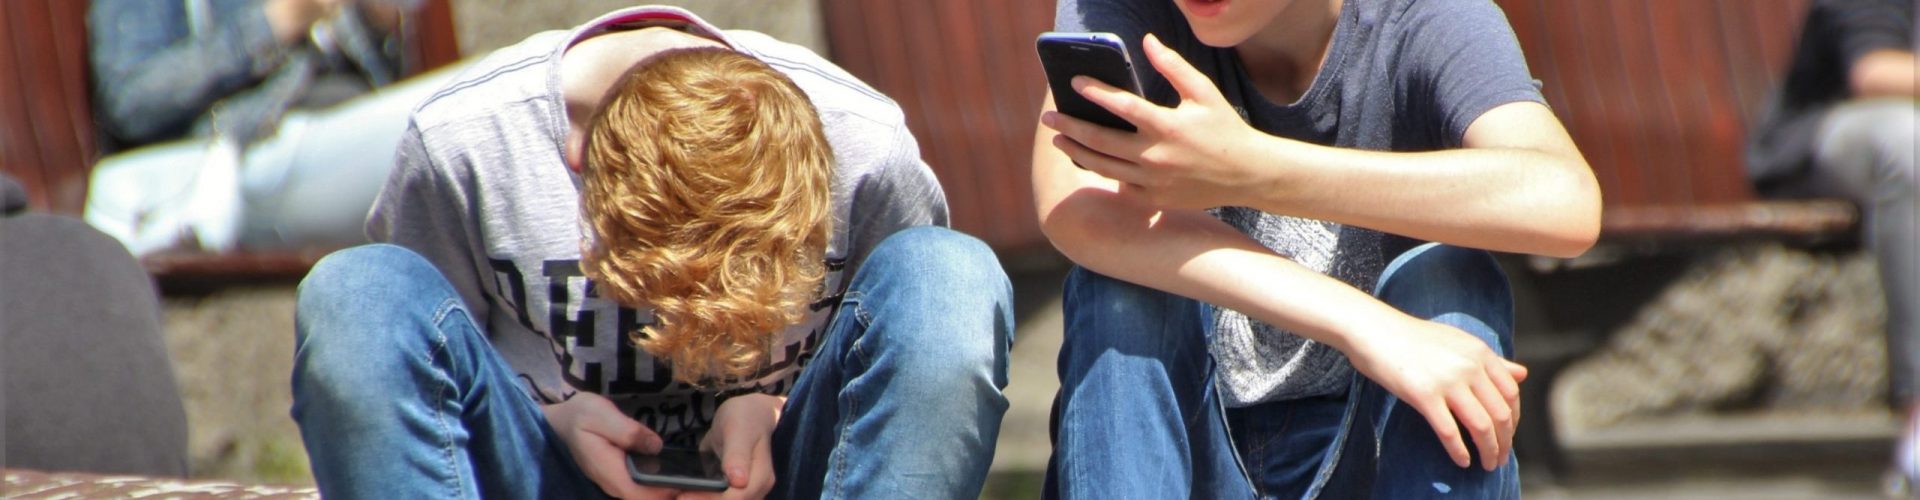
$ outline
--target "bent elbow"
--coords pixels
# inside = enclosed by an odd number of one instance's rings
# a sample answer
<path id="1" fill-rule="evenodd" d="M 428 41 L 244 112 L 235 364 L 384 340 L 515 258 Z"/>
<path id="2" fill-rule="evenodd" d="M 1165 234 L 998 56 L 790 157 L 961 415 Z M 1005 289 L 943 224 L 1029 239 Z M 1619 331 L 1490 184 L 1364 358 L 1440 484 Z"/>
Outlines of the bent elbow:
<path id="1" fill-rule="evenodd" d="M 1578 257 L 1596 245 L 1602 233 L 1603 219 L 1603 194 L 1589 164 L 1582 157 L 1576 157 L 1569 171 L 1573 173 L 1568 180 L 1568 186 L 1563 198 L 1571 210 L 1566 219 L 1555 229 L 1556 241 L 1553 256 L 1564 258 Z"/>
<path id="2" fill-rule="evenodd" d="M 1581 256 L 1597 244 L 1600 232 L 1599 225 L 1596 221 L 1587 227 L 1563 229 L 1554 234 L 1549 245 L 1545 248 L 1547 256 L 1559 258 L 1573 258 Z"/>
<path id="3" fill-rule="evenodd" d="M 1113 200 L 1092 193 L 1080 192 L 1060 198 L 1052 205 L 1041 209 L 1040 229 L 1051 245 L 1070 261 L 1090 269 L 1113 271 L 1104 265 L 1113 259 L 1115 247 L 1129 243 L 1127 235 L 1137 230 L 1126 225 L 1118 214 L 1122 209 L 1113 205 Z"/>
<path id="4" fill-rule="evenodd" d="M 1071 208 L 1066 200 L 1059 200 L 1051 206 L 1043 205 L 1038 209 L 1039 225 L 1042 233 L 1053 247 L 1074 262 L 1080 262 L 1079 255 L 1085 241 L 1093 231 L 1088 231 L 1086 217 Z"/>
<path id="5" fill-rule="evenodd" d="M 1599 242 L 1599 229 L 1601 229 L 1601 210 L 1597 198 L 1592 203 L 1549 227 L 1543 227 L 1542 236 L 1546 240 L 1540 249 L 1544 255 L 1550 258 L 1576 258 L 1590 250 Z"/>

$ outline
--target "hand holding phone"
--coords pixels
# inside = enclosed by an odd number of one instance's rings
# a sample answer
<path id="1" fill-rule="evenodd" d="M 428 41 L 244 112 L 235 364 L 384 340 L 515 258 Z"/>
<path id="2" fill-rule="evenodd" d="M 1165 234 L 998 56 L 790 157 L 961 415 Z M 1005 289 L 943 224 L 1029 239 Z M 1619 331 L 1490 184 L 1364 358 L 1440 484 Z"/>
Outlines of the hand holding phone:
<path id="1" fill-rule="evenodd" d="M 1274 173 L 1288 167 L 1263 156 L 1264 166 L 1250 163 L 1247 158 L 1268 154 L 1265 144 L 1284 144 L 1287 139 L 1271 136 L 1251 126 L 1233 103 L 1225 97 L 1209 76 L 1186 61 L 1185 57 L 1149 33 L 1140 42 L 1147 60 L 1179 98 L 1178 103 L 1163 105 L 1106 84 L 1081 88 L 1089 97 L 1124 111 L 1127 120 L 1136 120 L 1138 128 L 1129 134 L 1080 119 L 1065 119 L 1068 100 L 1060 99 L 1059 110 L 1041 114 L 1042 124 L 1058 134 L 1037 137 L 1063 154 L 1076 165 L 1121 184 L 1120 194 L 1145 205 L 1163 209 L 1199 209 L 1236 204 L 1260 194 L 1247 189 L 1271 184 Z"/>
<path id="2" fill-rule="evenodd" d="M 657 455 L 648 455 L 630 452 L 627 457 L 629 472 L 635 482 L 642 485 L 664 487 L 690 491 L 725 491 L 728 487 L 728 480 L 723 471 L 719 458 L 712 453 L 681 448 L 663 448 Z"/>
<path id="3" fill-rule="evenodd" d="M 1135 126 L 1082 96 L 1071 87 L 1072 77 L 1083 75 L 1091 77 L 1110 85 L 1139 95 L 1143 94 L 1128 50 L 1120 38 L 1112 33 L 1084 33 L 1048 32 L 1040 35 L 1036 41 L 1036 48 L 1051 89 L 1057 109 L 1063 114 L 1111 128 L 1132 132 L 1137 130 Z"/>

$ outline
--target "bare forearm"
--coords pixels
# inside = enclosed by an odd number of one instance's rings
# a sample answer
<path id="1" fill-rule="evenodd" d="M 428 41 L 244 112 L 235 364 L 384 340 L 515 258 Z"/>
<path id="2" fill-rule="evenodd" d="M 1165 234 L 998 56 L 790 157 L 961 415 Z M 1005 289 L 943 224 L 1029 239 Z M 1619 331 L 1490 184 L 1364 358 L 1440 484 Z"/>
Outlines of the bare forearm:
<path id="1" fill-rule="evenodd" d="M 1371 330 L 1355 323 L 1357 319 L 1404 316 L 1364 292 L 1287 260 L 1203 212 L 1161 212 L 1154 216 L 1091 188 L 1064 197 L 1043 223 L 1052 243 L 1073 261 L 1103 275 L 1228 308 L 1345 350 L 1349 332 Z"/>
<path id="2" fill-rule="evenodd" d="M 1366 323 L 1410 319 L 1366 293 L 1283 258 L 1224 223 L 1200 211 L 1156 211 L 1118 195 L 1115 182 L 1073 167 L 1059 151 L 1046 145 L 1051 132 L 1042 128 L 1035 152 L 1034 177 L 1041 226 L 1055 247 L 1077 264 L 1107 276 L 1232 309 L 1344 350 L 1351 332 L 1379 331 Z"/>
<path id="3" fill-rule="evenodd" d="M 1270 166 L 1255 165 L 1247 170 L 1266 173 L 1253 183 L 1255 206 L 1271 212 L 1332 221 L 1422 239 L 1475 248 L 1563 257 L 1580 255 L 1598 238 L 1601 205 L 1599 189 L 1589 166 L 1551 110 L 1535 102 L 1517 102 L 1499 106 L 1477 117 L 1464 133 L 1462 148 L 1427 152 L 1385 152 L 1335 148 L 1264 136 L 1256 137 L 1255 154 L 1240 155 L 1250 161 L 1274 163 Z"/>
<path id="4" fill-rule="evenodd" d="M 1272 140 L 1259 157 L 1288 159 L 1294 168 L 1276 169 L 1277 175 L 1260 184 L 1256 208 L 1270 212 L 1338 222 L 1421 239 L 1492 250 L 1567 257 L 1584 252 L 1597 236 L 1600 206 L 1598 190 L 1584 162 L 1558 154 L 1518 148 L 1481 148 L 1412 153 L 1393 153 L 1334 148 L 1284 140 Z"/>

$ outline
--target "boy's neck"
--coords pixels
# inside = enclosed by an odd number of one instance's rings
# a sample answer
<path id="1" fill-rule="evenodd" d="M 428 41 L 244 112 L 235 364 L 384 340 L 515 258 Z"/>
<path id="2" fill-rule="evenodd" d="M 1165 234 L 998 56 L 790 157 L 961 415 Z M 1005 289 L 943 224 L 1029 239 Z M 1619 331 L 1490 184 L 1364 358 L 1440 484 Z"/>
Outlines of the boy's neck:
<path id="1" fill-rule="evenodd" d="M 624 74 L 653 56 L 672 49 L 700 47 L 728 47 L 720 41 L 667 27 L 650 27 L 634 30 L 602 33 L 577 42 L 566 50 L 560 62 L 561 87 L 569 129 L 565 144 L 565 160 L 569 169 L 578 172 L 583 165 L 586 134 L 589 125 L 608 91 Z"/>
<path id="2" fill-rule="evenodd" d="M 1257 89 L 1270 101 L 1283 104 L 1296 101 L 1309 90 L 1328 57 L 1345 0 L 1303 0 L 1291 4 L 1269 25 L 1234 49 Z"/>

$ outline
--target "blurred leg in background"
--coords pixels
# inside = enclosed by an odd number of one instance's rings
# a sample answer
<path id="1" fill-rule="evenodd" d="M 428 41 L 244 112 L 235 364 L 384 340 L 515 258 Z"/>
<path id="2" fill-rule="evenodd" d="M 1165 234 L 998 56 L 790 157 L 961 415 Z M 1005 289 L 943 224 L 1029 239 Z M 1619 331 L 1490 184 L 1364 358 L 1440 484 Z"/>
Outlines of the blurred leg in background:
<path id="1" fill-rule="evenodd" d="M 1907 420 L 1897 453 L 1896 466 L 1909 478 L 1920 477 L 1920 457 L 1916 457 L 1916 429 L 1920 429 L 1920 414 L 1915 384 L 1920 378 L 1920 327 L 1915 317 L 1920 311 L 1920 238 L 1920 181 L 1916 181 L 1917 115 L 1920 104 L 1911 99 L 1885 99 L 1853 102 L 1835 107 L 1823 121 L 1817 138 L 1812 186 L 1822 194 L 1845 197 L 1858 203 L 1862 209 L 1865 244 L 1877 261 L 1887 303 L 1887 343 L 1894 404 L 1907 409 Z"/>

